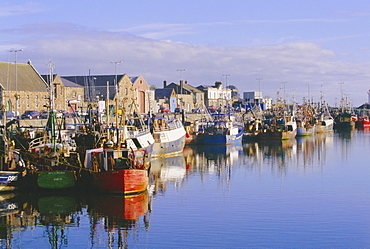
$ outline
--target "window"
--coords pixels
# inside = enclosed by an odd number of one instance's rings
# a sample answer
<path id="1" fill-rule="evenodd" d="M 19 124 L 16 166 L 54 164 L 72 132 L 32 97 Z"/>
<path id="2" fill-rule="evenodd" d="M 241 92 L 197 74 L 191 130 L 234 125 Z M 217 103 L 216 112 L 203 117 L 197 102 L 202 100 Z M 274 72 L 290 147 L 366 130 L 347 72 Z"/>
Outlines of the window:
<path id="1" fill-rule="evenodd" d="M 39 96 L 37 95 L 35 97 L 36 101 L 35 104 L 37 109 L 39 106 Z"/>
<path id="2" fill-rule="evenodd" d="M 29 99 L 30 101 L 30 97 L 28 94 L 26 97 L 26 105 L 28 109 L 30 106 Z"/>

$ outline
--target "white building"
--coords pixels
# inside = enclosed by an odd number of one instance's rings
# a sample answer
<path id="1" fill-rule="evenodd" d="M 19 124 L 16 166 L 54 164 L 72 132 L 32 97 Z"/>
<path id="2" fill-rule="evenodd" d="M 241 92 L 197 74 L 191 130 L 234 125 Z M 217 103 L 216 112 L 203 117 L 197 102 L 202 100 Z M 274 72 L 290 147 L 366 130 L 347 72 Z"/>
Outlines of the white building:
<path id="1" fill-rule="evenodd" d="M 218 81 L 217 83 L 216 81 L 214 86 L 199 86 L 198 89 L 202 90 L 204 93 L 204 98 L 206 107 L 207 106 L 224 107 L 225 107 L 232 104 L 230 102 L 232 98 L 232 90 L 228 88 L 223 88 L 222 82 Z"/>
<path id="2" fill-rule="evenodd" d="M 272 98 L 263 98 L 262 92 L 250 91 L 252 92 L 243 92 L 243 99 L 245 103 L 253 106 L 254 105 L 259 105 L 263 108 L 261 109 L 271 109 L 272 107 Z"/>

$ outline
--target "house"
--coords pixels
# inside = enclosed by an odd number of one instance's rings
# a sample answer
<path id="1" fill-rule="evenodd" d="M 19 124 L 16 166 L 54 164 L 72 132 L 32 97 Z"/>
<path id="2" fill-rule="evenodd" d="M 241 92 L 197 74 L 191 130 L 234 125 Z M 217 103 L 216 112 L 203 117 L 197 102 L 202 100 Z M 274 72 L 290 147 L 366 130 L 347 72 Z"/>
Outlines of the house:
<path id="1" fill-rule="evenodd" d="M 136 97 L 137 101 L 136 101 L 140 113 L 147 113 L 151 107 L 150 103 L 155 99 L 151 99 L 151 98 L 154 94 L 151 93 L 151 91 L 150 87 L 142 76 L 138 76 L 136 77 L 132 77 L 130 78 L 134 88 L 136 91 Z"/>
<path id="2" fill-rule="evenodd" d="M 173 88 L 164 88 L 162 89 L 154 89 L 155 93 L 155 100 L 158 106 L 154 109 L 154 113 L 156 113 L 157 112 L 159 108 L 165 108 L 173 112 L 177 105 L 177 96 Z"/>
<path id="3" fill-rule="evenodd" d="M 119 108 L 124 108 L 128 110 L 132 108 L 132 104 L 135 104 L 139 111 L 145 113 L 149 108 L 149 94 L 150 88 L 142 76 L 134 77 L 130 78 L 126 73 L 122 75 L 100 75 L 78 76 L 63 76 L 62 78 L 84 87 L 84 101 L 87 103 L 96 103 L 100 100 L 113 100 L 117 98 Z M 117 78 L 118 85 L 115 83 Z"/>
<path id="4" fill-rule="evenodd" d="M 232 97 L 231 99 L 232 90 L 228 88 L 223 88 L 222 82 L 218 81 L 216 81 L 214 86 L 210 86 L 202 85 L 196 88 L 204 92 L 204 97 L 206 106 L 214 106 L 218 108 L 225 107 L 233 104 L 231 103 Z"/>
<path id="5" fill-rule="evenodd" d="M 5 106 L 5 111 L 11 111 L 18 115 L 22 114 L 25 110 L 32 110 L 41 111 L 44 105 L 48 104 L 49 100 L 49 94 L 48 85 L 45 81 L 29 61 L 27 64 L 19 63 L 0 62 L 0 93 L 2 106 Z"/>
<path id="6" fill-rule="evenodd" d="M 180 80 L 180 84 L 174 83 L 167 85 L 165 80 L 164 83 L 164 88 L 170 88 L 174 89 L 174 90 L 177 95 L 177 106 L 179 106 L 185 110 L 186 111 L 190 111 L 193 109 L 202 108 L 200 109 L 205 109 L 204 100 L 204 92 L 190 85 L 185 80 L 185 84 L 182 80 Z"/>
<path id="7" fill-rule="evenodd" d="M 63 78 L 58 75 L 53 75 L 52 79 L 54 90 L 54 109 L 59 110 L 64 110 L 70 113 L 81 109 L 84 105 L 84 89 L 82 86 Z M 42 75 L 43 79 L 50 84 L 51 79 L 51 75 Z"/>

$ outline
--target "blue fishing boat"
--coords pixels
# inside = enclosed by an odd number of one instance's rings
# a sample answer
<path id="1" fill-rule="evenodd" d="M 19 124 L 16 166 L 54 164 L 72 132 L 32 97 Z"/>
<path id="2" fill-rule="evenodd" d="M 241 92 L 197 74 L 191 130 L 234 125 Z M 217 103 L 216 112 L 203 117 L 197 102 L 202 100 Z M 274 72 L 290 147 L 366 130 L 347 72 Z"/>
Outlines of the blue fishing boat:
<path id="1" fill-rule="evenodd" d="M 242 142 L 244 126 L 235 120 L 235 117 L 227 114 L 214 114 L 214 121 L 208 123 L 202 136 L 204 144 L 222 144 L 226 145 L 240 143 Z"/>

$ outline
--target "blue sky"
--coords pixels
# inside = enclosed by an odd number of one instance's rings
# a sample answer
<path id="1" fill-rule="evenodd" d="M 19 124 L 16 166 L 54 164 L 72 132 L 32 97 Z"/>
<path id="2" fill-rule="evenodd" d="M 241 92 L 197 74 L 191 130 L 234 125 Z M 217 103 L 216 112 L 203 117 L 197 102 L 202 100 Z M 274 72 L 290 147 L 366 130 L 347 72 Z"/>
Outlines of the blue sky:
<path id="1" fill-rule="evenodd" d="M 41 74 L 48 74 L 48 62 L 53 61 L 54 72 L 64 76 L 95 74 L 115 74 L 115 64 L 110 62 L 123 61 L 117 67 L 117 73 L 125 73 L 131 76 L 143 75 L 150 85 L 162 86 L 162 81 L 177 82 L 181 79 L 186 80 L 193 86 L 204 85 L 213 85 L 215 81 L 222 80 L 226 85 L 226 74 L 228 84 L 237 86 L 240 92 L 261 89 L 264 95 L 275 99 L 279 94 L 283 98 L 283 91 L 288 102 L 296 101 L 302 104 L 302 99 L 309 97 L 317 102 L 322 95 L 331 106 L 338 105 L 342 96 L 356 106 L 368 101 L 367 92 L 370 86 L 370 2 L 364 0 L 350 1 L 338 0 L 312 1 L 288 0 L 261 0 L 257 1 L 239 0 L 222 1 L 218 0 L 194 0 L 180 1 L 176 0 L 138 1 L 113 0 L 101 1 L 63 1 L 45 0 L 24 1 L 0 1 L 0 61 L 14 62 L 15 54 L 8 51 L 12 49 L 25 49 L 17 54 L 17 62 L 26 63 L 29 59 Z M 256 78 L 262 78 L 259 85 Z"/>

